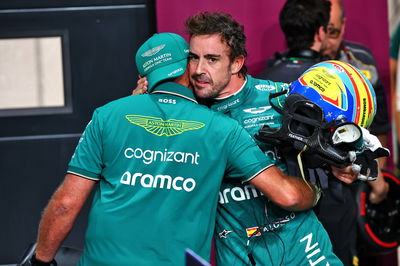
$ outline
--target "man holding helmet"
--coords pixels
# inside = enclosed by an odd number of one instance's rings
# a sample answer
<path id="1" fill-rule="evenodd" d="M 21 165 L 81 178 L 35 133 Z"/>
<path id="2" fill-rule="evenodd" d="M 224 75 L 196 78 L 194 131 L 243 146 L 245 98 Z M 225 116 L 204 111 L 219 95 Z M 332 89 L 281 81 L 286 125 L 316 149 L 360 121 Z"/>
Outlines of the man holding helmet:
<path id="1" fill-rule="evenodd" d="M 366 179 L 376 177 L 377 166 L 371 167 L 374 157 L 387 156 L 381 148 L 371 151 L 365 151 L 362 156 L 349 153 L 350 149 L 360 152 L 364 150 L 360 126 L 366 127 L 372 122 L 375 112 L 375 97 L 373 89 L 363 75 L 349 65 L 338 62 L 328 62 L 312 67 L 298 80 L 289 86 L 289 94 L 284 94 L 285 84 L 254 79 L 247 75 L 247 80 L 240 91 L 224 99 L 214 99 L 211 109 L 223 111 L 242 123 L 242 124 L 253 136 L 262 124 L 266 125 L 269 132 L 275 134 L 267 142 L 270 146 L 265 143 L 257 142 L 269 157 L 275 150 L 276 162 L 284 162 L 283 157 L 297 149 L 298 158 L 303 158 L 302 154 L 306 153 L 304 168 L 309 167 L 307 163 L 312 162 L 314 167 L 319 167 L 332 177 L 328 165 L 343 167 L 352 163 L 359 165 L 360 179 Z M 242 191 L 240 185 L 226 182 L 222 186 L 217 218 L 216 233 L 217 263 L 221 265 L 233 265 L 239 261 L 244 264 L 248 262 L 259 265 L 273 265 L 277 263 L 299 265 L 315 264 L 328 262 L 333 265 L 342 263 L 328 256 L 323 235 L 319 228 L 322 228 L 312 212 L 286 212 L 261 198 L 248 199 L 241 201 L 229 197 L 231 191 Z M 309 113 L 303 108 L 298 108 L 299 113 L 292 114 L 293 120 L 289 123 L 285 114 L 286 110 L 296 106 L 299 100 L 310 107 Z M 266 141 L 265 127 L 258 135 L 256 139 Z M 276 97 L 271 97 L 269 105 L 265 100 L 273 93 L 277 92 Z M 307 245 L 317 247 L 321 250 L 308 249 Z M 280 133 L 286 125 L 286 136 Z M 298 175 L 301 171 L 293 173 L 288 168 L 289 174 Z M 336 128 L 336 134 L 332 135 L 331 128 Z M 304 135 L 294 133 L 295 130 L 300 130 Z M 316 86 L 316 90 L 309 90 L 309 86 Z M 315 137 L 306 141 L 304 137 Z M 328 109 L 329 104 L 336 108 Z M 305 128 L 299 127 L 302 122 Z M 303 260 L 306 256 L 310 260 Z M 372 156 L 366 155 L 372 152 Z"/>
<path id="2" fill-rule="evenodd" d="M 292 212 L 284 210 L 273 203 L 253 187 L 236 182 L 229 182 L 225 181 L 220 190 L 219 202 L 216 225 L 216 260 L 218 265 L 275 265 L 280 263 L 284 265 L 315 265 L 319 263 L 334 265 L 342 264 L 332 252 L 332 248 L 326 232 L 312 211 Z M 270 94 L 276 92 L 281 92 L 288 88 L 288 84 L 255 79 L 246 73 L 245 60 L 247 53 L 245 49 L 245 38 L 242 25 L 233 20 L 231 16 L 221 13 L 209 13 L 205 12 L 190 17 L 186 23 L 187 29 L 191 37 L 189 59 L 189 69 L 192 86 L 196 95 L 206 101 L 212 109 L 226 114 L 235 119 L 252 135 L 256 134 L 261 126 L 281 127 L 281 114 L 272 108 L 267 100 Z M 287 166 L 277 148 L 268 143 L 256 141 L 259 146 L 264 152 L 271 164 L 285 171 Z M 343 182 L 351 183 L 353 173 L 348 172 L 337 175 Z M 271 100 L 275 106 L 283 106 L 286 96 L 283 92 L 282 95 Z M 145 83 L 142 79 L 139 83 L 139 91 Z M 338 168 L 332 168 L 336 173 Z"/>
<path id="3" fill-rule="evenodd" d="M 281 262 L 285 264 L 301 265 L 317 261 L 333 264 L 338 262 L 332 257 L 329 245 L 325 245 L 328 239 L 324 230 L 312 211 L 306 211 L 294 213 L 283 210 L 270 202 L 265 198 L 240 184 L 231 182 L 224 182 L 220 190 L 220 198 L 216 226 L 216 259 L 218 264 L 223 265 L 248 264 L 261 263 L 267 265 L 272 265 Z M 245 73 L 245 58 L 247 54 L 245 48 L 245 39 L 242 26 L 225 15 L 209 13 L 202 13 L 193 16 L 187 20 L 186 24 L 190 37 L 189 71 L 191 75 L 191 82 L 197 97 L 214 99 L 208 102 L 212 109 L 226 114 L 239 121 L 246 130 L 252 135 L 256 134 L 261 126 L 266 125 L 273 127 L 280 127 L 280 114 L 271 107 L 267 100 L 270 94 L 274 92 L 280 92 L 288 87 L 288 84 L 255 79 Z M 256 142 L 274 164 L 283 169 L 287 169 L 277 148 L 269 144 Z M 312 250 L 307 249 L 307 244 L 317 243 L 320 251 L 311 256 Z M 283 104 L 285 95 L 272 99 L 275 105 Z"/>

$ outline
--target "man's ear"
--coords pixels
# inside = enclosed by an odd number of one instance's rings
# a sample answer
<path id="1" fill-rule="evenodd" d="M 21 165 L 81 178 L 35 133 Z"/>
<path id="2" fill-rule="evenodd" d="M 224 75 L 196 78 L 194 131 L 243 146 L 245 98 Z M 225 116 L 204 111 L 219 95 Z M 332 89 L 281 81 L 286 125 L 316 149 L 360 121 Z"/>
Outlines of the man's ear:
<path id="1" fill-rule="evenodd" d="M 343 36 L 345 31 L 346 19 L 346 18 L 345 16 L 342 20 L 341 35 Z"/>
<path id="2" fill-rule="evenodd" d="M 327 32 L 325 30 L 323 26 L 320 26 L 316 35 L 315 34 L 314 42 L 316 42 L 316 41 L 320 43 L 323 42 L 323 41 L 326 37 Z"/>
<path id="3" fill-rule="evenodd" d="M 325 41 L 326 35 L 327 34 L 324 30 L 324 27 L 322 26 L 321 25 L 317 31 L 314 36 L 313 43 L 310 48 L 311 50 L 320 51 L 322 43 Z"/>
<path id="4" fill-rule="evenodd" d="M 240 71 L 243 66 L 245 62 L 245 58 L 242 54 L 241 56 L 236 57 L 232 63 L 230 67 L 231 67 L 231 70 L 232 74 L 236 74 Z"/>

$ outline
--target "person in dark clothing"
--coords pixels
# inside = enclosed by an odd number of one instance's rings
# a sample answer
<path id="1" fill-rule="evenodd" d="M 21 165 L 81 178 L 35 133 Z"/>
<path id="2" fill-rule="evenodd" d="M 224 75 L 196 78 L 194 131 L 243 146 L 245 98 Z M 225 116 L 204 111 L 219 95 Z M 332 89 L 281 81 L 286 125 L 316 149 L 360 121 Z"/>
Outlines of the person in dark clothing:
<path id="1" fill-rule="evenodd" d="M 280 13 L 279 20 L 281 28 L 285 35 L 287 45 L 290 49 L 280 53 L 276 53 L 272 58 L 268 60 L 267 65 L 264 71 L 258 75 L 258 78 L 289 83 L 296 80 L 305 70 L 324 59 L 321 52 L 326 49 L 327 41 L 327 28 L 329 20 L 330 2 L 326 0 L 322 1 L 318 0 L 288 0 L 284 6 Z"/>
<path id="2" fill-rule="evenodd" d="M 383 87 L 379 81 L 372 53 L 365 49 L 361 50 L 360 46 L 339 40 L 342 45 L 336 46 L 342 48 L 331 55 L 335 45 L 335 41 L 343 36 L 344 24 L 337 28 L 332 20 L 336 20 L 342 5 L 336 0 L 327 1 L 315 0 L 287 0 L 280 14 L 280 26 L 285 35 L 288 50 L 276 54 L 268 60 L 264 71 L 256 77 L 271 80 L 278 82 L 293 82 L 306 70 L 311 66 L 326 59 L 335 59 L 347 62 L 356 66 L 369 78 L 375 90 L 378 106 L 378 110 L 371 128 L 372 134 L 386 134 L 389 127 L 387 111 L 380 106 L 386 106 Z M 316 169 L 308 169 L 308 176 L 312 181 L 319 180 L 323 190 L 323 195 L 316 211 L 319 219 L 324 226 L 330 236 L 335 254 L 340 258 L 345 265 L 357 265 L 358 261 L 357 252 L 357 206 L 352 187 L 331 177 L 325 169 L 318 168 Z M 369 201 L 377 203 L 385 198 L 388 187 L 380 172 L 377 180 L 368 182 L 372 188 Z M 287 160 L 289 172 L 294 174 L 298 171 L 297 162 L 291 159 Z M 382 166 L 384 162 L 380 161 L 378 165 Z M 330 38 L 335 38 L 333 42 Z M 385 146 L 386 142 L 381 143 Z"/>
<path id="3" fill-rule="evenodd" d="M 361 70 L 361 71 L 369 80 L 374 88 L 376 94 L 378 107 L 376 115 L 373 123 L 370 128 L 372 134 L 377 135 L 383 146 L 387 146 L 387 135 L 391 129 L 390 120 L 389 120 L 385 90 L 379 76 L 375 61 L 375 57 L 369 48 L 361 44 L 344 40 L 345 25 L 346 19 L 343 7 L 341 0 L 330 0 L 331 6 L 330 20 L 328 26 L 328 30 L 327 47 L 321 52 L 326 56 L 332 59 L 334 59 L 349 63 Z M 386 168 L 386 159 L 381 158 L 381 164 L 383 168 Z"/>
<path id="4" fill-rule="evenodd" d="M 385 147 L 387 143 L 387 135 L 391 129 L 390 121 L 388 115 L 387 105 L 384 87 L 380 80 L 377 69 L 374 56 L 369 48 L 357 43 L 347 41 L 343 39 L 346 19 L 343 7 L 341 0 L 330 0 L 331 6 L 330 21 L 328 27 L 327 49 L 322 52 L 330 58 L 349 63 L 360 69 L 363 74 L 368 78 L 375 90 L 378 106 L 376 115 L 370 129 L 371 133 L 376 135 Z M 332 212 L 328 211 L 324 208 L 330 208 L 341 207 L 332 200 L 331 202 L 323 201 L 328 204 L 323 207 L 324 211 L 320 214 L 321 220 L 328 232 L 333 230 L 337 230 L 341 217 L 332 217 Z M 376 182 L 368 182 L 374 193 L 370 195 L 369 200 L 373 203 L 377 203 L 383 200 L 386 196 L 389 189 L 389 184 L 380 176 Z M 333 238 L 331 237 L 334 247 L 340 245 L 348 239 L 348 235 L 344 232 L 338 230 Z M 356 210 L 351 209 L 351 216 L 347 213 L 339 210 L 335 212 L 343 217 L 353 217 Z M 386 168 L 386 158 L 378 159 L 380 168 Z M 353 257 L 352 261 L 353 265 L 358 264 L 358 257 Z M 339 250 L 341 254 L 347 254 L 344 248 Z M 349 198 L 349 204 L 357 205 Z M 356 215 L 351 223 L 356 223 Z M 339 257 L 342 255 L 336 253 Z"/>

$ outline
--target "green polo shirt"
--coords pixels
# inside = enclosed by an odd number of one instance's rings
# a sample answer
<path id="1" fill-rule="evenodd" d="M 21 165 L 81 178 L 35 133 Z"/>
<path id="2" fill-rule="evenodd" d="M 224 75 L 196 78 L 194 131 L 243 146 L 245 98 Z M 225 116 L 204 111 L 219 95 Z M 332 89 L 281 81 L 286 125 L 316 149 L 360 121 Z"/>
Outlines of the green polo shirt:
<path id="1" fill-rule="evenodd" d="M 223 177 L 248 180 L 267 167 L 266 158 L 245 130 L 234 120 L 198 104 L 190 90 L 176 83 L 169 82 L 158 85 L 152 94 L 130 96 L 112 102 L 95 110 L 92 121 L 87 125 L 69 165 L 68 172 L 86 178 L 98 181 L 90 213 L 83 256 L 79 265 L 184 265 L 184 248 L 190 248 L 204 258 L 209 259 L 219 188 Z"/>

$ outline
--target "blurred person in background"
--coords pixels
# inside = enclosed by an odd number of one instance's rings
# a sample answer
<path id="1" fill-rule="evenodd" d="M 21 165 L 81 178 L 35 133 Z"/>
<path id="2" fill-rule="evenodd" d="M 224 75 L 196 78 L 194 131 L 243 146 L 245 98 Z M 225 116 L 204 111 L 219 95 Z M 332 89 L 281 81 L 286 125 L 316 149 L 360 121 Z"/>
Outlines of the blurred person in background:
<path id="1" fill-rule="evenodd" d="M 360 45 L 343 41 L 344 25 L 345 20 L 340 1 L 333 0 L 331 5 L 329 1 L 311 0 L 287 0 L 280 13 L 279 20 L 281 28 L 285 36 L 288 50 L 276 54 L 266 63 L 266 69 L 257 77 L 280 82 L 291 82 L 295 80 L 312 65 L 328 58 L 341 60 L 356 66 L 366 75 L 378 90 L 377 94 L 378 112 L 371 127 L 376 134 L 385 133 L 390 130 L 388 115 L 385 109 L 386 101 L 383 88 L 377 76 L 377 72 L 372 54 L 367 48 L 361 50 Z M 340 258 L 345 265 L 352 265 L 357 263 L 357 204 L 352 187 L 333 178 L 323 170 L 319 169 L 308 169 L 309 176 L 320 180 L 323 188 L 323 195 L 317 210 L 318 217 L 328 232 L 330 236 L 335 254 Z M 378 180 L 368 182 L 372 188 L 370 195 L 370 202 L 377 203 L 381 201 L 387 196 L 388 185 L 379 171 Z M 296 164 L 296 160 L 288 160 L 289 173 L 296 175 Z M 379 137 L 386 142 L 386 134 Z M 385 163 L 382 159 L 379 163 L 381 167 Z M 355 55 L 361 57 L 364 61 L 357 59 Z M 364 62 L 372 64 L 367 66 Z"/>

